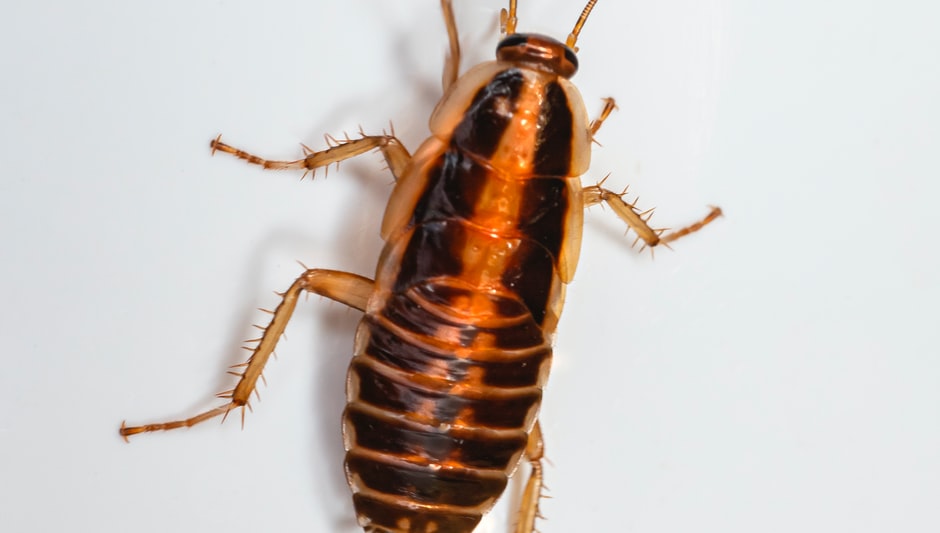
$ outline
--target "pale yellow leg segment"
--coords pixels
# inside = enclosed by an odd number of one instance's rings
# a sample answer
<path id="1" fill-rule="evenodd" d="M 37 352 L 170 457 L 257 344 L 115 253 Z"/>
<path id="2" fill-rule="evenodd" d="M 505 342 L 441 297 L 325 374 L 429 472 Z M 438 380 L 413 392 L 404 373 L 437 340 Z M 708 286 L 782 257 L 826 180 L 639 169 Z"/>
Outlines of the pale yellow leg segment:
<path id="1" fill-rule="evenodd" d="M 441 6 L 449 42 L 449 51 L 446 57 L 442 83 L 445 94 L 451 85 L 457 80 L 459 73 L 459 67 L 461 54 L 459 45 L 458 32 L 451 0 L 441 0 Z"/>
<path id="2" fill-rule="evenodd" d="M 663 244 L 667 244 L 700 229 L 722 215 L 720 207 L 711 206 L 710 212 L 700 220 L 687 226 L 665 234 L 666 229 L 655 229 L 647 224 L 653 210 L 641 212 L 636 209 L 636 205 L 628 203 L 623 200 L 624 193 L 616 193 L 604 188 L 600 184 L 583 188 L 585 208 L 603 202 L 610 207 L 621 220 L 637 233 L 638 239 L 643 240 L 646 246 L 653 247 Z"/>
<path id="3" fill-rule="evenodd" d="M 345 272 L 320 269 L 310 269 L 303 273 L 282 296 L 282 300 L 274 312 L 272 319 L 247 362 L 243 365 L 244 369 L 235 388 L 218 396 L 231 399 L 227 404 L 183 420 L 129 427 L 122 423 L 120 434 L 125 438 L 140 433 L 189 427 L 209 419 L 225 415 L 233 409 L 242 408 L 242 415 L 244 419 L 244 407 L 250 407 L 249 399 L 262 375 L 263 368 L 273 352 L 278 340 L 284 332 L 301 292 L 309 292 L 324 296 L 359 310 L 364 310 L 374 287 L 374 282 L 368 278 Z"/>
<path id="4" fill-rule="evenodd" d="M 209 143 L 213 153 L 220 151 L 231 154 L 250 163 L 259 165 L 267 169 L 290 169 L 303 170 L 307 173 L 356 156 L 377 149 L 381 150 L 389 168 L 396 179 L 400 178 L 411 157 L 407 150 L 393 133 L 372 136 L 362 134 L 361 138 L 353 139 L 346 138 L 339 140 L 327 136 L 329 147 L 321 151 L 313 151 L 304 146 L 304 158 L 292 161 L 276 161 L 264 159 L 221 142 L 221 135 Z"/>
<path id="5" fill-rule="evenodd" d="M 544 456 L 544 445 L 539 423 L 537 421 L 528 439 L 525 455 L 531 466 L 531 471 L 524 490 L 514 533 L 532 533 L 535 529 L 535 520 L 540 517 L 538 504 L 543 490 L 543 466 L 541 462 Z"/>

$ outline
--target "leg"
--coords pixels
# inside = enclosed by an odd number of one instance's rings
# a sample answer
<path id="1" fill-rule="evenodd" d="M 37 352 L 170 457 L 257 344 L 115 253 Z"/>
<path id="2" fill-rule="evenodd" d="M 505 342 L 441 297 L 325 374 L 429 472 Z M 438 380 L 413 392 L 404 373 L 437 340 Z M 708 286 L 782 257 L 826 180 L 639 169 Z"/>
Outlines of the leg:
<path id="1" fill-rule="evenodd" d="M 608 97 L 603 99 L 605 105 L 599 117 L 591 122 L 589 128 L 591 138 L 594 140 L 594 136 L 611 113 L 617 108 L 615 101 L 613 98 Z"/>
<path id="2" fill-rule="evenodd" d="M 261 158 L 230 146 L 220 141 L 221 135 L 209 143 L 213 153 L 220 151 L 231 154 L 250 163 L 261 165 L 266 169 L 302 169 L 306 172 L 314 172 L 318 168 L 324 167 L 376 149 L 381 150 L 391 171 L 396 179 L 400 177 L 411 157 L 392 130 L 391 134 L 369 136 L 362 134 L 361 138 L 337 140 L 328 136 L 327 141 L 330 145 L 327 149 L 320 151 L 313 151 L 304 146 L 304 159 L 292 161 L 274 161 Z"/>
<path id="3" fill-rule="evenodd" d="M 518 21 L 517 14 L 517 0 L 510 0 L 508 12 L 506 9 L 502 9 L 500 13 L 500 29 L 504 37 L 516 33 L 516 26 Z"/>
<path id="4" fill-rule="evenodd" d="M 357 275 L 345 272 L 317 269 L 310 269 L 303 273 L 282 296 L 282 300 L 247 362 L 238 366 L 244 369 L 235 388 L 218 396 L 231 400 L 226 404 L 184 420 L 128 427 L 123 422 L 119 433 L 127 440 L 128 436 L 151 431 L 167 430 L 191 426 L 218 416 L 226 416 L 231 409 L 242 408 L 242 420 L 244 420 L 244 408 L 249 406 L 249 398 L 262 374 L 263 368 L 273 351 L 278 340 L 284 331 L 301 293 L 305 291 L 321 295 L 363 311 L 373 290 L 373 281 Z"/>
<path id="5" fill-rule="evenodd" d="M 448 88 L 457 80 L 459 73 L 460 53 L 458 33 L 451 0 L 441 0 L 441 4 L 444 20 L 449 42 L 449 51 L 446 57 L 443 75 L 443 89 L 446 94 Z"/>
<path id="6" fill-rule="evenodd" d="M 544 445 L 539 424 L 537 421 L 530 435 L 526 449 L 525 455 L 531 466 L 531 471 L 523 493 L 523 498 L 518 513 L 518 517 L 514 533 L 534 533 L 536 518 L 541 518 L 538 507 L 538 502 L 541 496 L 543 485 L 543 467 L 541 463 L 544 456 Z"/>
<path id="7" fill-rule="evenodd" d="M 639 239 L 643 240 L 646 246 L 653 247 L 661 244 L 665 245 L 684 236 L 697 231 L 718 217 L 723 215 L 719 207 L 711 206 L 710 212 L 702 219 L 694 223 L 664 235 L 665 229 L 654 229 L 647 224 L 652 213 L 652 209 L 644 212 L 637 212 L 636 203 L 630 204 L 622 200 L 626 190 L 618 194 L 602 187 L 605 178 L 596 185 L 584 188 L 584 194 L 585 208 L 603 202 L 612 208 L 618 217 L 637 233 Z M 607 98 L 603 99 L 605 105 L 601 112 L 600 116 L 592 121 L 589 126 L 589 133 L 593 142 L 594 136 L 608 117 L 617 108 L 614 98 Z"/>
<path id="8" fill-rule="evenodd" d="M 585 208 L 603 202 L 611 208 L 620 219 L 636 232 L 639 240 L 643 240 L 646 246 L 653 247 L 660 245 L 665 245 L 684 236 L 697 231 L 723 214 L 719 207 L 712 206 L 710 212 L 702 219 L 690 225 L 663 235 L 666 229 L 655 229 L 649 226 L 648 221 L 653 211 L 638 212 L 635 204 L 628 203 L 622 199 L 626 191 L 618 194 L 602 187 L 603 181 L 599 184 L 584 188 Z"/>

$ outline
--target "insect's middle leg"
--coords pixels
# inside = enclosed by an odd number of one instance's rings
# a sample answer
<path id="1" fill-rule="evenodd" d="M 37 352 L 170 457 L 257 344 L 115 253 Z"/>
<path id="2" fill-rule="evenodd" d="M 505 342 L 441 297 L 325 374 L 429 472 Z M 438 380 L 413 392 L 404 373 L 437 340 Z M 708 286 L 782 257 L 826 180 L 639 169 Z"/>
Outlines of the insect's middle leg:
<path id="1" fill-rule="evenodd" d="M 221 135 L 210 142 L 213 154 L 217 151 L 228 153 L 253 164 L 260 165 L 266 169 L 294 169 L 312 172 L 319 168 L 328 166 L 376 149 L 381 150 L 389 168 L 396 180 L 400 178 L 411 157 L 408 151 L 392 131 L 392 134 L 374 135 L 363 135 L 355 140 L 347 138 L 340 140 L 328 137 L 332 145 L 325 150 L 314 151 L 304 147 L 304 158 L 292 161 L 278 161 L 264 159 L 221 142 Z"/>
<path id="2" fill-rule="evenodd" d="M 583 188 L 585 208 L 603 202 L 611 208 L 619 218 L 627 224 L 647 246 L 652 247 L 669 243 L 699 230 L 723 214 L 721 208 L 713 206 L 707 215 L 701 219 L 687 226 L 666 233 L 667 229 L 654 229 L 648 223 L 652 210 L 641 212 L 636 209 L 636 205 L 628 203 L 623 199 L 624 193 L 616 193 L 602 187 L 602 183 Z"/>
<path id="3" fill-rule="evenodd" d="M 119 432 L 125 438 L 140 433 L 188 427 L 216 417 L 225 415 L 233 409 L 242 408 L 242 417 L 244 417 L 244 408 L 249 406 L 250 396 L 255 389 L 264 367 L 285 329 L 295 307 L 299 296 L 303 292 L 309 292 L 324 296 L 354 308 L 364 311 L 368 300 L 373 291 L 374 282 L 368 278 L 345 272 L 320 269 L 310 269 L 303 273 L 282 296 L 282 300 L 274 312 L 271 320 L 247 362 L 243 364 L 244 370 L 239 374 L 240 378 L 235 388 L 218 396 L 231 400 L 226 404 L 186 419 L 167 422 L 128 427 L 123 424 Z"/>
<path id="4" fill-rule="evenodd" d="M 514 533 L 533 533 L 535 529 L 535 520 L 542 517 L 539 513 L 538 502 L 542 495 L 543 483 L 543 468 L 542 461 L 544 457 L 544 445 L 540 425 L 537 421 L 529 437 L 524 457 L 529 461 L 531 470 L 524 490 Z"/>

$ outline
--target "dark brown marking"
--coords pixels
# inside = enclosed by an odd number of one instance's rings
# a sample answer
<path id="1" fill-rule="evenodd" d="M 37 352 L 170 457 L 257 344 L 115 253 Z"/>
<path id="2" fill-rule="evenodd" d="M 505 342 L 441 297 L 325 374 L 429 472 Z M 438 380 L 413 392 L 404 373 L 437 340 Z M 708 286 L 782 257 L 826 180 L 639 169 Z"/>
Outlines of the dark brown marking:
<path id="1" fill-rule="evenodd" d="M 521 431 L 515 435 L 499 438 L 490 435 L 479 436 L 471 432 L 455 430 L 445 432 L 436 428 L 409 423 L 400 419 L 381 419 L 351 406 L 347 413 L 347 418 L 354 430 L 356 444 L 363 448 L 397 457 L 419 457 L 430 463 L 441 462 L 458 463 L 470 468 L 504 470 L 510 467 L 526 443 L 526 437 Z"/>
<path id="2" fill-rule="evenodd" d="M 572 155 L 572 140 L 577 132 L 573 132 L 573 117 L 567 95 L 562 87 L 555 81 L 547 84 L 545 97 L 542 103 L 539 118 L 539 126 L 536 141 L 536 149 L 534 165 L 534 174 L 542 176 L 568 176 L 570 172 L 570 167 Z"/>
<path id="3" fill-rule="evenodd" d="M 431 508 L 408 508 L 408 500 L 403 500 L 401 505 L 396 505 L 361 494 L 354 494 L 354 506 L 358 515 L 369 517 L 374 527 L 380 528 L 371 530 L 380 533 L 386 533 L 390 531 L 401 531 L 398 526 L 399 520 L 407 520 L 410 525 L 410 531 L 420 532 L 427 531 L 430 524 L 435 524 L 439 533 L 472 533 L 482 516 L 477 513 L 470 513 L 462 514 L 447 510 L 438 511 Z"/>
<path id="4" fill-rule="evenodd" d="M 429 312 L 412 299 L 404 295 L 396 295 L 389 299 L 382 310 L 382 316 L 388 318 L 392 323 L 425 337 L 441 337 L 445 329 L 449 339 L 459 339 L 459 347 L 470 347 L 479 333 L 479 329 L 470 324 L 442 320 L 439 316 Z"/>
<path id="5" fill-rule="evenodd" d="M 551 356 L 551 349 L 547 346 L 532 352 L 525 352 L 521 355 L 510 356 L 510 352 L 503 352 L 506 356 L 501 359 L 481 361 L 470 358 L 455 358 L 452 351 L 437 351 L 425 348 L 401 338 L 374 319 L 368 317 L 370 333 L 369 342 L 364 352 L 381 363 L 403 371 L 458 382 L 466 380 L 472 372 L 484 385 L 511 388 L 537 386 L 543 373 L 543 365 L 547 363 Z"/>
<path id="6" fill-rule="evenodd" d="M 502 138 L 503 134 L 514 117 L 525 76 L 520 69 L 511 68 L 496 75 L 476 93 L 462 120 L 455 129 L 452 139 L 453 145 L 484 158 L 488 158 L 494 154 Z"/>
<path id="7" fill-rule="evenodd" d="M 502 282 L 506 288 L 517 294 L 529 310 L 537 324 L 541 324 L 544 320 L 547 306 L 555 277 L 555 260 L 549 252 L 540 244 L 533 240 L 522 240 L 513 258 L 513 263 L 505 271 L 502 278 Z"/>
<path id="8" fill-rule="evenodd" d="M 491 361 L 479 366 L 484 370 L 481 381 L 484 385 L 496 387 L 525 387 L 539 385 L 547 372 L 546 366 L 550 364 L 552 352 L 550 348 L 545 348 L 528 356 L 498 361 Z"/>
<path id="9" fill-rule="evenodd" d="M 347 457 L 347 468 L 361 478 L 364 485 L 381 493 L 405 497 L 415 502 L 473 507 L 483 504 L 495 494 L 499 494 L 504 488 L 507 482 L 506 475 L 496 475 L 482 476 L 471 470 L 452 471 L 404 463 L 386 463 L 358 456 L 352 451 Z"/>
<path id="10" fill-rule="evenodd" d="M 430 304 L 442 309 L 456 309 L 458 301 L 467 299 L 474 295 L 474 291 L 464 287 L 458 287 L 441 283 L 427 283 L 415 288 L 416 294 Z M 528 311 L 519 301 L 494 294 L 489 295 L 495 315 L 491 320 L 497 320 L 501 325 L 527 319 Z"/>
<path id="11" fill-rule="evenodd" d="M 516 350 L 542 345 L 545 341 L 544 335 L 535 323 L 530 320 L 520 321 L 509 327 L 502 328 L 480 327 L 467 322 L 446 319 L 439 313 L 433 312 L 407 295 L 396 295 L 389 299 L 381 312 L 382 316 L 402 328 L 423 336 L 459 340 L 459 344 L 452 347 L 472 347 L 478 335 L 485 334 L 493 340 L 489 347 L 506 350 Z M 491 299 L 495 296 L 488 295 Z"/>
<path id="12" fill-rule="evenodd" d="M 398 336 L 371 317 L 367 317 L 370 333 L 369 341 L 364 353 L 374 358 L 381 363 L 403 371 L 455 381 L 466 379 L 471 360 L 455 358 L 452 352 L 439 352 L 421 347 Z"/>
<path id="13" fill-rule="evenodd" d="M 356 357 L 350 366 L 349 373 L 359 379 L 359 400 L 389 412 L 408 414 L 420 413 L 431 406 L 430 419 L 423 420 L 427 423 L 447 424 L 460 420 L 462 424 L 483 427 L 506 429 L 523 428 L 527 422 L 532 409 L 541 399 L 541 389 L 521 389 L 520 393 L 508 397 L 486 398 L 471 398 L 448 391 L 428 388 L 429 382 L 419 384 L 412 380 L 397 380 L 378 372 L 365 362 L 365 358 Z M 414 376 L 419 379 L 423 376 Z"/>
<path id="14" fill-rule="evenodd" d="M 411 225 L 417 225 L 423 222 L 438 220 L 446 220 L 457 217 L 466 220 L 471 220 L 481 191 L 493 174 L 491 170 L 476 162 L 459 150 L 452 148 L 443 153 L 429 173 L 427 186 L 422 196 L 417 203 L 411 221 Z"/>
<path id="15" fill-rule="evenodd" d="M 520 210 L 519 225 L 519 230 L 530 238 L 542 244 L 557 261 L 560 256 L 560 251 L 564 238 L 565 216 L 569 205 L 567 184 L 565 178 L 532 178 L 526 181 Z"/>
<path id="16" fill-rule="evenodd" d="M 436 221 L 419 225 L 415 229 L 403 254 L 400 269 L 393 288 L 393 292 L 401 292 L 416 284 L 432 278 L 446 276 L 459 276 L 462 268 L 460 256 L 455 250 L 460 250 L 465 242 L 464 227 L 457 221 Z"/>

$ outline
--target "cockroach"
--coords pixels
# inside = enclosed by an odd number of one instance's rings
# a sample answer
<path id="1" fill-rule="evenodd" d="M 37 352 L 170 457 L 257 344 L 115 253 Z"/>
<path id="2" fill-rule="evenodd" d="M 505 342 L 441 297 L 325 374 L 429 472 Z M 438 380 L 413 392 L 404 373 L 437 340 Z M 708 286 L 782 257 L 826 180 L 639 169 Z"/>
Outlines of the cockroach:
<path id="1" fill-rule="evenodd" d="M 381 151 L 396 181 L 380 230 L 385 243 L 373 279 L 347 272 L 309 268 L 287 289 L 233 389 L 223 394 L 228 403 L 186 419 L 119 429 L 122 436 L 191 426 L 248 406 L 249 398 L 302 293 L 316 293 L 362 311 L 346 382 L 347 404 L 342 416 L 346 475 L 360 526 L 371 533 L 470 533 L 506 488 L 508 480 L 524 460 L 531 465 L 518 513 L 516 533 L 533 532 L 543 480 L 543 443 L 538 421 L 539 408 L 552 357 L 552 340 L 562 309 L 566 285 L 573 279 L 579 256 L 584 208 L 603 202 L 649 247 L 661 246 L 696 231 L 722 214 L 716 206 L 698 222 L 672 232 L 651 227 L 646 214 L 600 183 L 583 187 L 580 177 L 588 171 L 594 136 L 615 107 L 614 99 L 606 99 L 600 115 L 591 122 L 572 78 L 578 68 L 576 41 L 597 0 L 589 0 L 564 43 L 543 35 L 517 32 L 516 0 L 500 13 L 502 37 L 495 58 L 459 75 L 460 49 L 451 0 L 440 1 L 449 42 L 443 77 L 443 95 L 430 119 L 430 135 L 412 156 L 393 133 L 337 141 L 296 161 L 266 160 L 214 139 L 210 147 L 268 169 L 293 169 L 309 172 L 373 150 Z"/>

